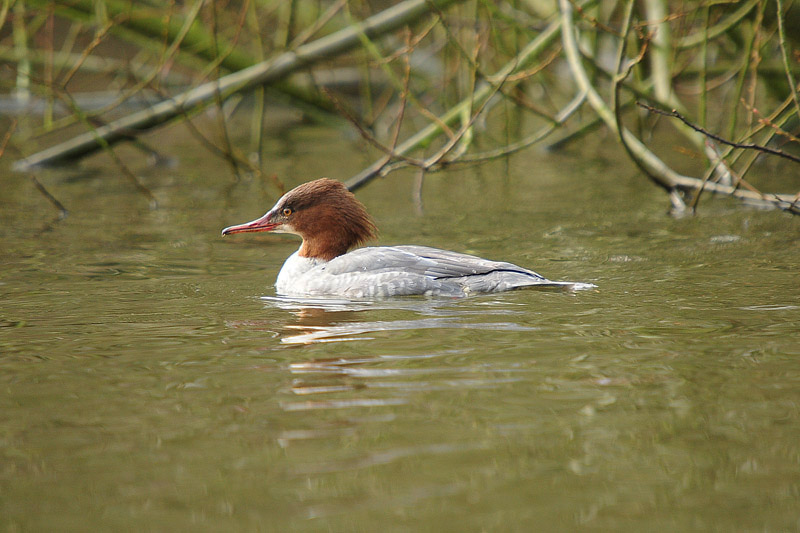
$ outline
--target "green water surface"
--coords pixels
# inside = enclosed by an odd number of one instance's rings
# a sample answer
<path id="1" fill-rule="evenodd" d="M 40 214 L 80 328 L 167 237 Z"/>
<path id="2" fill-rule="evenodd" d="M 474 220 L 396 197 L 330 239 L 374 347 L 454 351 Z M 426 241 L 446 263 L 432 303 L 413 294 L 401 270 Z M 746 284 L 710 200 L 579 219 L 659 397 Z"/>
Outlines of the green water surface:
<path id="1" fill-rule="evenodd" d="M 181 162 L 174 168 L 149 169 L 130 148 L 121 153 L 161 202 L 155 211 L 102 154 L 75 168 L 39 173 L 40 178 L 71 212 L 62 222 L 24 174 L 12 174 L 4 157 L 0 216 L 0 531 L 597 531 L 783 531 L 800 529 L 800 221 L 782 212 L 746 209 L 733 200 L 704 198 L 698 216 L 674 220 L 666 214 L 666 197 L 606 142 L 557 155 L 527 152 L 508 162 L 426 176 L 418 202 L 413 174 L 392 174 L 357 193 L 381 227 L 380 244 L 425 244 L 518 263 L 552 278 L 596 283 L 598 289 L 574 293 L 528 290 L 459 300 L 414 298 L 368 302 L 297 303 L 276 299 L 272 284 L 283 260 L 300 244 L 290 236 L 218 236 L 222 227 L 260 217 L 279 195 L 268 180 L 233 179 L 227 166 L 187 140 L 184 145 L 165 134 L 163 143 Z M 299 127 L 267 147 L 264 166 L 290 187 L 318 176 L 348 179 L 371 161 L 338 133 Z"/>

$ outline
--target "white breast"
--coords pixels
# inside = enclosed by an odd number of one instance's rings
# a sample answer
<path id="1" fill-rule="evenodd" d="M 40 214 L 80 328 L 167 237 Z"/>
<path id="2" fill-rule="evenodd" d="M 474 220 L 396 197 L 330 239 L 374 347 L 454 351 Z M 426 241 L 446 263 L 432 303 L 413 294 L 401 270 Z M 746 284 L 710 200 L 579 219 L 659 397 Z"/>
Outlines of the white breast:
<path id="1" fill-rule="evenodd" d="M 308 293 L 304 280 L 310 279 L 306 275 L 309 271 L 320 265 L 327 263 L 326 261 L 318 259 L 304 257 L 300 256 L 298 251 L 289 256 L 285 262 L 278 275 L 275 286 L 278 293 L 287 295 Z"/>

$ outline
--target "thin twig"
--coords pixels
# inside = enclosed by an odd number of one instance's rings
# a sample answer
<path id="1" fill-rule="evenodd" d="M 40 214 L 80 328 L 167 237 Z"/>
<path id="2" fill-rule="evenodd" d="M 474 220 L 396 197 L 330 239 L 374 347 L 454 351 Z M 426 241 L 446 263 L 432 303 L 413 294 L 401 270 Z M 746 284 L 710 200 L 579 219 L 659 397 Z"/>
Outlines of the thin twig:
<path id="1" fill-rule="evenodd" d="M 598 20 L 594 17 L 589 15 L 584 11 L 583 7 L 576 2 L 572 0 L 570 1 L 575 10 L 581 18 L 588 21 L 592 26 L 600 29 L 609 34 L 619 37 L 621 37 L 618 31 L 603 23 Z"/>
<path id="2" fill-rule="evenodd" d="M 338 0 L 326 9 L 326 10 L 315 22 L 297 34 L 288 45 L 287 49 L 293 49 L 305 43 L 332 19 L 346 4 L 348 0 Z"/>
<path id="3" fill-rule="evenodd" d="M 418 216 L 424 216 L 424 207 L 422 190 L 425 176 L 425 171 L 421 168 L 419 168 L 416 174 L 414 187 L 412 192 L 413 196 L 413 202 Z"/>
<path id="4" fill-rule="evenodd" d="M 429 170 L 438 165 L 443 164 L 447 165 L 450 161 L 443 161 L 446 155 L 451 152 L 470 130 L 477 119 L 488 104 L 493 96 L 499 92 L 503 86 L 504 80 L 502 83 L 492 87 L 491 93 L 479 103 L 477 110 L 471 112 L 467 121 L 463 123 L 454 138 L 449 139 L 435 154 L 425 160 L 424 169 Z M 471 102 L 469 108 L 462 108 L 462 116 L 468 109 L 472 109 L 473 102 Z M 474 90 L 470 92 L 473 99 L 477 91 Z"/>
<path id="5" fill-rule="evenodd" d="M 256 88 L 253 92 L 253 100 L 254 100 L 250 125 L 250 135 L 249 160 L 252 160 L 254 165 L 260 169 L 262 164 L 262 156 L 264 136 L 264 124 L 267 116 L 265 112 L 266 104 L 266 91 L 263 86 Z M 251 32 L 255 41 L 255 51 L 258 61 L 263 61 L 264 58 L 262 38 L 259 30 L 257 10 L 255 2 L 249 2 L 247 22 L 249 23 Z"/>
<path id="6" fill-rule="evenodd" d="M 403 121 L 405 114 L 408 95 L 410 91 L 411 66 L 410 59 L 410 55 L 413 50 L 410 30 L 406 29 L 405 36 L 405 44 L 407 52 L 403 56 L 404 69 L 403 88 L 400 98 L 400 107 L 396 121 L 396 125 L 391 144 L 391 151 L 394 153 L 397 147 Z"/>
<path id="7" fill-rule="evenodd" d="M 740 143 L 728 140 L 705 129 L 691 122 L 675 110 L 667 111 L 658 109 L 642 102 L 636 101 L 637 105 L 659 115 L 668 116 L 677 118 L 685 124 L 696 131 L 716 141 L 738 149 L 749 150 L 755 150 L 785 158 L 790 160 L 796 163 L 800 163 L 800 157 L 798 157 L 780 150 L 752 143 Z"/>
<path id="8" fill-rule="evenodd" d="M 109 31 L 119 21 L 109 20 L 104 27 L 97 31 L 92 41 L 85 47 L 77 61 L 73 64 L 72 68 L 68 71 L 60 82 L 62 87 L 66 87 L 77 72 L 81 67 L 86 59 L 97 46 L 100 45 L 107 35 Z"/>
<path id="9" fill-rule="evenodd" d="M 751 30 L 741 56 L 744 60 L 738 73 L 735 88 L 732 97 L 732 102 L 737 102 L 741 100 L 747 74 L 752 57 L 757 33 L 755 30 Z M 732 137 L 735 135 L 738 118 L 738 113 L 735 107 L 729 112 L 728 132 L 728 136 Z M 761 5 L 755 19 L 760 20 L 767 3 L 761 0 L 756 0 L 754 5 Z"/>
<path id="10" fill-rule="evenodd" d="M 67 210 L 60 201 L 53 196 L 41 183 L 34 174 L 30 174 L 29 176 L 34 185 L 45 197 L 59 212 L 58 219 L 60 220 L 66 218 L 68 214 Z"/>
<path id="11" fill-rule="evenodd" d="M 676 45 L 678 49 L 687 49 L 701 44 L 708 39 L 711 40 L 725 33 L 737 25 L 761 0 L 749 0 L 733 13 L 724 20 L 713 27 L 686 36 L 677 41 Z"/>
<path id="12" fill-rule="evenodd" d="M 30 178 L 34 185 L 52 205 L 56 207 L 59 211 L 58 220 L 64 219 L 68 214 L 67 210 L 60 201 L 53 196 L 39 181 L 32 173 Z M 0 157 L 1 159 L 15 130 L 17 125 L 17 121 L 15 118 L 11 124 L 0 143 Z"/>
<path id="13" fill-rule="evenodd" d="M 707 124 L 707 98 L 709 92 L 707 82 L 708 48 L 708 29 L 710 13 L 710 8 L 707 4 L 703 9 L 703 23 L 705 39 L 702 42 L 700 56 L 701 54 L 700 87 L 698 109 L 698 114 L 701 126 L 705 127 Z"/>
<path id="14" fill-rule="evenodd" d="M 235 181 L 240 180 L 240 169 L 234 156 L 223 105 L 224 101 L 218 85 L 214 97 L 215 105 L 217 109 L 218 124 L 220 129 L 223 147 L 222 152 L 231 168 Z M 214 53 L 219 55 L 218 59 L 214 61 L 215 75 L 216 80 L 220 78 L 220 65 L 222 60 L 223 54 L 219 54 L 219 50 L 217 23 L 217 3 L 212 1 L 211 8 L 211 26 L 210 31 L 212 36 L 214 47 Z"/>
<path id="15" fill-rule="evenodd" d="M 755 160 L 758 153 L 753 151 L 739 150 L 729 146 L 721 155 L 725 161 L 725 167 L 729 168 L 736 164 L 739 158 L 747 154 L 752 154 L 751 160 L 742 167 L 746 171 Z M 788 113 L 781 118 L 780 117 L 792 103 L 792 99 L 789 95 L 766 119 L 769 123 L 779 128 L 787 122 L 794 114 Z M 752 138 L 758 133 L 769 126 L 762 121 L 765 119 L 759 119 L 757 126 L 746 132 L 742 135 L 742 139 Z M 740 183 L 745 186 L 750 187 L 740 174 L 731 173 L 736 179 L 733 183 L 737 188 Z M 748 110 L 758 116 L 760 116 L 758 112 L 754 108 Z M 742 104 L 747 107 L 746 103 L 742 100 Z"/>
<path id="16" fill-rule="evenodd" d="M 758 125 L 774 130 L 775 134 L 783 138 L 788 142 L 792 142 L 800 144 L 800 138 L 787 131 L 777 124 L 769 117 L 763 117 L 757 108 L 753 108 L 752 111 L 757 118 Z M 788 99 L 793 100 L 791 96 Z"/>
<path id="17" fill-rule="evenodd" d="M 396 50 L 379 61 L 379 63 L 389 63 L 402 56 L 410 54 L 417 46 L 421 41 L 425 39 L 432 30 L 439 24 L 440 20 L 439 18 L 432 18 L 426 26 L 421 29 L 419 33 L 410 40 L 405 43 L 403 47 Z"/>

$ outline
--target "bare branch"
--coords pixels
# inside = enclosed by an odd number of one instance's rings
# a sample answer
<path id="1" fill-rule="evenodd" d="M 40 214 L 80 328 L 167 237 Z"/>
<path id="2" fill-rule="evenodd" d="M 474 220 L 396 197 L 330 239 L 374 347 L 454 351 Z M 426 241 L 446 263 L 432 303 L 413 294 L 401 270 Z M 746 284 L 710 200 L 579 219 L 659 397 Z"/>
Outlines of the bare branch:
<path id="1" fill-rule="evenodd" d="M 20 170 L 82 157 L 99 149 L 105 144 L 109 146 L 127 138 L 134 132 L 142 132 L 164 124 L 182 114 L 184 109 L 196 109 L 209 104 L 219 92 L 223 97 L 277 81 L 291 73 L 323 59 L 337 55 L 353 48 L 359 44 L 363 35 L 374 37 L 396 29 L 430 12 L 430 2 L 441 8 L 460 0 L 406 0 L 379 13 L 358 24 L 354 24 L 344 29 L 299 47 L 294 51 L 281 54 L 266 61 L 187 91 L 170 99 L 112 122 L 105 126 L 78 136 L 17 162 L 14 169 Z"/>
<path id="2" fill-rule="evenodd" d="M 396 147 L 395 153 L 404 155 L 428 143 L 443 132 L 440 124 L 453 124 L 460 120 L 464 109 L 471 109 L 474 103 L 479 103 L 495 94 L 495 86 L 487 81 L 482 81 L 473 93 L 452 107 L 435 122 L 430 124 Z M 524 69 L 557 38 L 561 29 L 561 21 L 557 20 L 553 22 L 511 60 L 492 76 L 492 79 L 504 79 Z M 346 182 L 348 189 L 354 190 L 364 185 L 376 177 L 384 175 L 392 170 L 382 159 L 374 163 Z M 515 81 L 506 83 L 506 87 L 518 82 Z"/>
<path id="3" fill-rule="evenodd" d="M 651 112 L 661 115 L 677 118 L 692 129 L 714 140 L 732 147 L 747 150 L 755 150 L 785 158 L 796 163 L 800 163 L 800 157 L 798 157 L 780 150 L 752 143 L 741 143 L 730 141 L 703 128 L 691 122 L 675 110 L 667 111 L 658 109 L 644 103 L 637 101 L 637 105 Z"/>

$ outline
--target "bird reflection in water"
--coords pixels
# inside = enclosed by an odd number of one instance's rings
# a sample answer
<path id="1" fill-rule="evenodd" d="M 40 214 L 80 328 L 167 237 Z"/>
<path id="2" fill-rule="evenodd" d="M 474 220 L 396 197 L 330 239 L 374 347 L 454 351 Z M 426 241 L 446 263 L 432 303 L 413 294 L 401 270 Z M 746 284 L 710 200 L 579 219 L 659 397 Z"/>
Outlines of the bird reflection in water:
<path id="1" fill-rule="evenodd" d="M 266 307 L 286 311 L 285 324 L 276 328 L 274 317 L 269 322 L 240 324 L 235 327 L 263 329 L 274 332 L 282 344 L 299 348 L 320 343 L 392 338 L 392 352 L 338 350 L 337 356 L 303 358 L 303 349 L 287 363 L 269 366 L 266 370 L 285 372 L 287 381 L 277 399 L 280 410 L 291 416 L 275 437 L 281 448 L 318 446 L 326 442 L 337 443 L 376 426 L 395 422 L 401 413 L 418 408 L 420 395 L 438 391 L 463 393 L 467 390 L 505 387 L 524 378 L 525 370 L 485 360 L 469 342 L 443 350 L 435 339 L 428 345 L 420 343 L 420 336 L 396 333 L 427 329 L 471 329 L 529 331 L 536 329 L 510 320 L 524 315 L 526 307 L 507 300 L 473 300 L 472 306 L 441 299 L 398 299 L 390 301 L 303 300 L 264 296 Z M 484 443 L 437 441 L 414 445 L 364 450 L 323 461 L 311 461 L 294 466 L 292 471 L 298 475 L 354 470 L 391 463 L 415 456 L 458 454 Z M 423 334 L 424 338 L 439 337 Z M 404 339 L 413 345 L 403 345 Z"/>
<path id="2" fill-rule="evenodd" d="M 374 336 L 364 335 L 370 333 L 377 334 L 381 332 L 435 329 L 474 329 L 513 331 L 527 331 L 535 329 L 512 322 L 472 322 L 473 314 L 451 306 L 449 300 L 429 299 L 410 299 L 353 301 L 333 299 L 317 299 L 274 297 L 262 297 L 269 305 L 291 311 L 296 321 L 283 327 L 289 333 L 281 338 L 283 344 L 306 344 L 362 340 L 372 340 Z M 355 320 L 365 316 L 373 316 L 375 311 L 410 311 L 416 318 L 405 320 Z M 503 308 L 498 314 L 509 315 L 516 313 Z M 480 314 L 490 314 L 487 309 L 481 309 Z M 363 311 L 371 311 L 368 315 Z"/>

